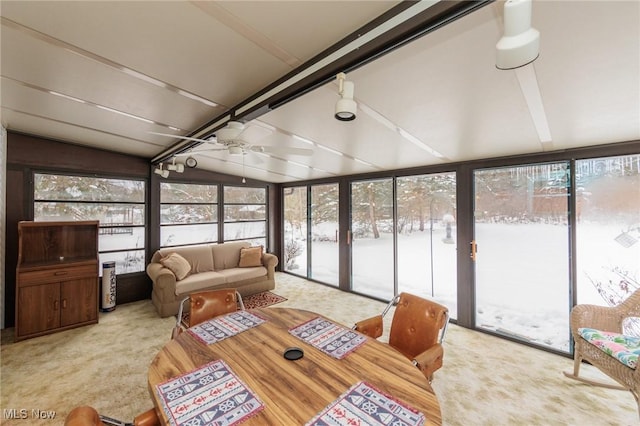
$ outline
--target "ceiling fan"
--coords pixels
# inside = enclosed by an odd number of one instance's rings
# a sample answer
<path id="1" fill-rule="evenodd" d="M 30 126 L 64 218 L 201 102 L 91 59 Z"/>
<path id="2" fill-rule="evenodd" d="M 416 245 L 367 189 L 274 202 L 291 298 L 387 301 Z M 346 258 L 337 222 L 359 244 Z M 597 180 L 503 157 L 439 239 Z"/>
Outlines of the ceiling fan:
<path id="1" fill-rule="evenodd" d="M 249 141 L 265 138 L 272 131 L 262 126 L 245 126 L 245 124 L 237 121 L 229 121 L 225 127 L 218 130 L 215 135 L 207 139 L 203 139 L 162 133 L 149 132 L 153 134 L 198 142 L 209 145 L 204 148 L 195 150 L 194 149 L 175 155 L 178 156 L 184 156 L 213 151 L 227 151 L 229 155 L 236 156 L 242 156 L 251 153 L 263 153 L 284 154 L 305 156 L 309 156 L 313 154 L 313 150 L 303 148 L 256 145 Z"/>

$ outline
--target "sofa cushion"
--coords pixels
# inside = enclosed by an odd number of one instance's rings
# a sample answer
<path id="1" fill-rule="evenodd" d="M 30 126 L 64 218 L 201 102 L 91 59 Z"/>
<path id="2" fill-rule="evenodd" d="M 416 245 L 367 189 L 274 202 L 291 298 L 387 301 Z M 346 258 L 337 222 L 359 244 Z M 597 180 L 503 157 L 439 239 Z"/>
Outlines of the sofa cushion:
<path id="1" fill-rule="evenodd" d="M 262 267 L 235 268 L 218 271 L 217 272 L 225 277 L 227 283 L 230 284 L 241 281 L 265 276 L 267 273 L 267 268 L 260 266 Z"/>
<path id="2" fill-rule="evenodd" d="M 215 270 L 218 271 L 231 268 L 238 268 L 240 257 L 240 249 L 243 248 L 250 247 L 251 243 L 242 241 L 240 242 L 228 242 L 220 244 L 215 244 L 210 246 L 212 252 Z"/>
<path id="3" fill-rule="evenodd" d="M 222 286 L 226 285 L 227 279 L 224 275 L 214 271 L 210 271 L 208 272 L 203 272 L 196 274 L 192 274 L 183 280 L 176 283 L 176 288 L 175 293 L 177 296 L 190 294 L 190 293 L 206 289 L 212 289 L 218 286 Z"/>
<path id="4" fill-rule="evenodd" d="M 191 266 L 187 260 L 179 254 L 174 252 L 160 259 L 160 263 L 165 267 L 171 270 L 175 275 L 177 280 L 182 280 L 190 274 L 191 270 Z"/>
<path id="5" fill-rule="evenodd" d="M 170 248 L 165 248 L 160 250 L 161 255 L 165 256 L 172 252 L 178 253 L 189 262 L 191 269 L 191 274 L 196 274 L 201 272 L 214 271 L 214 262 L 210 245 L 192 245 L 194 246 L 189 246 Z"/>
<path id="6" fill-rule="evenodd" d="M 250 267 L 255 267 L 262 266 L 262 258 L 263 246 L 256 246 L 258 247 L 241 248 L 240 251 L 239 267 L 243 268 Z"/>

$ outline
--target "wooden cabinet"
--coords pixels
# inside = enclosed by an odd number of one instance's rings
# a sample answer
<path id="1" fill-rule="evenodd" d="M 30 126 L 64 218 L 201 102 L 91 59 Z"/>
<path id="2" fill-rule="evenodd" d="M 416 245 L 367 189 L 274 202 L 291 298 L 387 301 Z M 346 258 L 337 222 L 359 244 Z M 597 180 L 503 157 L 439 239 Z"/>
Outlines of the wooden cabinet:
<path id="1" fill-rule="evenodd" d="M 98 233 L 99 221 L 63 222 L 31 222 L 23 221 L 18 224 L 19 238 L 19 247 L 17 271 L 15 338 L 19 340 L 79 326 L 98 322 Z"/>

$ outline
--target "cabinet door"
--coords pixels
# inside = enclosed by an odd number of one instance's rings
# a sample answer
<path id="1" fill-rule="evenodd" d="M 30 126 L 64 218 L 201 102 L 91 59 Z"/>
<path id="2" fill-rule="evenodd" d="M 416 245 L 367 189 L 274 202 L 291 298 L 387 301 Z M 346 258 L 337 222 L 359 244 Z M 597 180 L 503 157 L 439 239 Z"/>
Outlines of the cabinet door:
<path id="1" fill-rule="evenodd" d="M 60 287 L 59 283 L 28 286 L 19 288 L 18 301 L 17 309 L 18 313 L 17 331 L 20 336 L 41 332 L 57 328 L 60 326 Z"/>
<path id="2" fill-rule="evenodd" d="M 60 302 L 61 308 L 61 327 L 75 324 L 89 322 L 97 320 L 97 307 L 98 299 L 97 280 L 94 276 L 61 282 L 61 298 Z"/>

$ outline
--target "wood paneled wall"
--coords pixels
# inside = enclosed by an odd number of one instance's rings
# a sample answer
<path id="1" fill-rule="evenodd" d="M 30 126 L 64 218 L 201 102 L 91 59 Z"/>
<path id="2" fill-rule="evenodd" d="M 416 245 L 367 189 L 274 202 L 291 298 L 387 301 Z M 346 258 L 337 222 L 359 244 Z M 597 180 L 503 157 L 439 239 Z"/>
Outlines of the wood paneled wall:
<path id="1" fill-rule="evenodd" d="M 147 183 L 147 216 L 146 257 L 148 261 L 155 250 L 159 249 L 160 201 L 159 191 L 161 178 L 152 172 L 152 167 L 149 159 L 106 151 L 9 131 L 7 135 L 6 209 L 5 238 L 6 255 L 3 260 L 5 267 L 5 274 L 3 282 L 5 287 L 4 312 L 5 327 L 13 327 L 15 312 L 15 290 L 18 236 L 17 225 L 20 220 L 33 220 L 33 172 L 72 173 L 105 177 L 145 179 Z M 117 304 L 150 298 L 152 286 L 150 280 L 145 272 L 117 276 Z M 168 180 L 195 183 L 209 183 L 238 184 L 240 177 L 216 173 L 195 169 L 186 169 L 182 175 L 173 174 Z M 269 208 L 268 217 L 278 219 L 280 212 L 280 189 L 278 185 L 247 179 L 247 185 L 260 186 L 265 185 L 268 189 Z M 268 231 L 268 238 L 273 247 L 271 251 L 279 256 L 280 235 L 280 221 L 271 219 Z"/>

